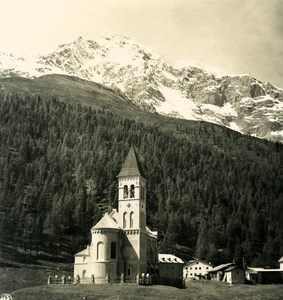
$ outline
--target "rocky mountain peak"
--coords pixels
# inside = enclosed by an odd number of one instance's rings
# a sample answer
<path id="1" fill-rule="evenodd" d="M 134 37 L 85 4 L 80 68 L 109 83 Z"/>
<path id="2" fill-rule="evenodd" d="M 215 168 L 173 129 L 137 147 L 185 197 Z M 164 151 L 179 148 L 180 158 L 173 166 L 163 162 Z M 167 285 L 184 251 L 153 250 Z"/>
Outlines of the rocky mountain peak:
<path id="1" fill-rule="evenodd" d="M 269 83 L 265 83 L 248 75 L 232 75 L 212 73 L 198 66 L 173 66 L 163 60 L 156 51 L 140 44 L 123 35 L 116 34 L 103 37 L 94 41 L 79 37 L 72 42 L 59 45 L 55 51 L 29 60 L 0 53 L 0 77 L 12 76 L 35 77 L 45 74 L 57 73 L 71 75 L 100 83 L 120 92 L 137 105 L 146 110 L 175 117 L 216 123 L 244 133 L 253 135 L 262 138 L 283 141 L 283 91 Z"/>

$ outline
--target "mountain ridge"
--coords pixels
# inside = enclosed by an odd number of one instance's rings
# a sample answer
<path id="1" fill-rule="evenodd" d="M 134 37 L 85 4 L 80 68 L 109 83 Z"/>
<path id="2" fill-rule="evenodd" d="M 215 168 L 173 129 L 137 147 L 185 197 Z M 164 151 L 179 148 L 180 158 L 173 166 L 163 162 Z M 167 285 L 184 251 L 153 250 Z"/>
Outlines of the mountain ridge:
<path id="1" fill-rule="evenodd" d="M 39 56 L 33 60 L 8 55 L 0 54 L 0 77 L 17 76 L 32 78 L 47 74 L 67 74 L 99 83 L 117 91 L 146 111 L 155 112 L 172 117 L 193 120 L 199 120 L 218 124 L 246 134 L 275 141 L 283 142 L 283 91 L 269 83 L 262 82 L 248 75 L 215 75 L 198 67 L 190 66 L 176 66 L 170 65 L 161 58 L 156 51 L 133 41 L 126 36 L 119 35 L 105 36 L 96 41 L 86 40 L 81 37 L 72 42 L 60 45 L 55 51 Z"/>

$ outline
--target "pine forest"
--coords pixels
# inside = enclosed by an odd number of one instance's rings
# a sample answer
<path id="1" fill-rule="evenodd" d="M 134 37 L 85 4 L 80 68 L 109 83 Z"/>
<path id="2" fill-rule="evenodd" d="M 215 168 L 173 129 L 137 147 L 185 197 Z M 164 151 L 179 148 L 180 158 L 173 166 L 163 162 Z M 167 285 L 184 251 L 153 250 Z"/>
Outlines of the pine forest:
<path id="1" fill-rule="evenodd" d="M 106 109 L 98 109 L 85 105 L 60 101 L 55 98 L 42 98 L 38 96 L 25 96 L 14 93 L 0 95 L 0 247 L 2 255 L 8 249 L 15 254 L 25 251 L 35 257 L 45 255 L 61 257 L 63 261 L 73 262 L 73 254 L 81 250 L 89 243 L 90 229 L 101 217 L 104 212 L 117 207 L 117 176 L 130 147 L 135 147 L 147 178 L 147 223 L 150 228 L 159 232 L 159 247 L 161 252 L 173 253 L 187 260 L 194 258 L 204 259 L 215 264 L 245 259 L 248 264 L 271 266 L 283 255 L 283 145 L 242 135 L 227 129 L 221 132 L 213 130 L 214 126 L 189 122 L 186 128 L 182 122 L 175 128 L 164 129 L 160 125 L 130 118 Z"/>

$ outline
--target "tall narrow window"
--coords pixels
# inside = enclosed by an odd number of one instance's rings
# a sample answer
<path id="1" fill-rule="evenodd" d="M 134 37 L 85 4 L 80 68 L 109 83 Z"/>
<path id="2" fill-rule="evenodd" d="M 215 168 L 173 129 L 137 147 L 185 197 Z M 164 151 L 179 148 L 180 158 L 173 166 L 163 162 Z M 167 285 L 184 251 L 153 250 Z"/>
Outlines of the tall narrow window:
<path id="1" fill-rule="evenodd" d="M 124 212 L 123 217 L 123 228 L 126 228 L 127 226 L 127 214 L 128 213 Z"/>
<path id="2" fill-rule="evenodd" d="M 130 198 L 134 198 L 135 196 L 135 187 L 136 186 L 132 185 L 130 187 Z"/>
<path id="3" fill-rule="evenodd" d="M 117 243 L 113 242 L 111 244 L 111 259 L 115 259 L 116 257 L 116 244 Z"/>
<path id="4" fill-rule="evenodd" d="M 97 260 L 103 260 L 104 258 L 104 246 L 103 242 L 99 242 L 97 245 Z"/>
<path id="5" fill-rule="evenodd" d="M 128 198 L 128 187 L 126 184 L 124 187 L 124 199 L 127 198 Z"/>
<path id="6" fill-rule="evenodd" d="M 130 215 L 130 228 L 133 228 L 134 226 L 134 219 L 133 218 L 134 212 L 131 212 Z"/>

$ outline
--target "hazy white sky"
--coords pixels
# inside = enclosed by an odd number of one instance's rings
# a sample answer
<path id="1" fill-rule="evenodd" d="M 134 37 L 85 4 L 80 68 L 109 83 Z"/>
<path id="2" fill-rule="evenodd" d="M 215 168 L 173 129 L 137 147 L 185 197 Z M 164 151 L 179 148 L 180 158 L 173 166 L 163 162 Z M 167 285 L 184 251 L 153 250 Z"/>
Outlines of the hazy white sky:
<path id="1" fill-rule="evenodd" d="M 87 38 L 94 39 L 102 35 L 116 33 L 124 34 L 135 40 L 155 49 L 168 59 L 185 59 L 199 61 L 232 73 L 248 73 L 260 79 L 271 82 L 283 88 L 283 0 L 0 0 L 0 51 L 21 54 L 36 53 L 54 50 L 58 45 L 81 36 Z"/>

